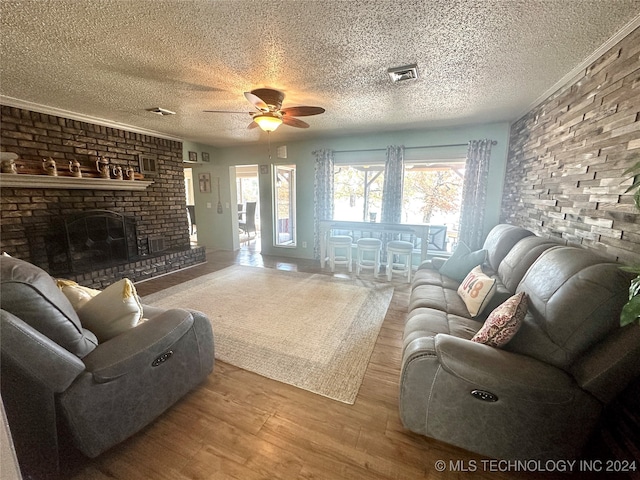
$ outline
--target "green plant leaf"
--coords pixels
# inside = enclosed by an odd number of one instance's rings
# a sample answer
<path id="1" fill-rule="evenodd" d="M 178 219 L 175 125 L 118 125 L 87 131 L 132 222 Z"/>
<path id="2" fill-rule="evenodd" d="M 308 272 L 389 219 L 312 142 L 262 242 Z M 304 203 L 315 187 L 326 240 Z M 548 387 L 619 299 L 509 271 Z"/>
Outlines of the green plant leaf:
<path id="1" fill-rule="evenodd" d="M 625 190 L 625 193 L 627 193 L 631 191 L 636 188 L 640 187 L 640 178 L 634 182 L 634 183 Z"/>
<path id="2" fill-rule="evenodd" d="M 629 175 L 635 172 L 636 173 L 640 173 L 640 162 L 637 162 L 636 164 L 625 171 L 622 175 L 623 176 Z"/>
<path id="3" fill-rule="evenodd" d="M 640 295 L 635 295 L 623 308 L 620 317 L 620 326 L 623 327 L 640 319 Z"/>
<path id="4" fill-rule="evenodd" d="M 633 280 L 631 282 L 629 289 L 629 299 L 631 300 L 636 296 L 640 295 L 640 275 Z"/>
<path id="5" fill-rule="evenodd" d="M 621 266 L 620 269 L 627 272 L 638 274 L 640 274 L 640 265 L 634 265 L 632 266 Z"/>

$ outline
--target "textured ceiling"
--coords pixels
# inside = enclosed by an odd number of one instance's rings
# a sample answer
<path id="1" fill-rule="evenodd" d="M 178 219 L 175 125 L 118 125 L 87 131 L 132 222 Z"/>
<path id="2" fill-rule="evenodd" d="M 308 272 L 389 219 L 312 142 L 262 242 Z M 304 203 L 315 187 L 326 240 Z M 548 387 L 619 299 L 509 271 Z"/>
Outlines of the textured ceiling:
<path id="1" fill-rule="evenodd" d="M 326 114 L 303 118 L 312 126 L 305 130 L 283 126 L 271 135 L 279 141 L 377 131 L 440 127 L 494 121 L 511 121 L 640 13 L 640 0 L 306 0 L 234 1 L 100 0 L 0 1 L 1 69 L 0 94 L 4 96 L 115 122 L 187 140 L 222 146 L 267 140 L 259 129 L 247 130 L 250 115 L 203 113 L 204 109 L 251 111 L 242 93 L 263 86 L 285 91 L 284 106 L 317 105 L 326 108 Z M 420 79 L 400 84 L 390 84 L 387 68 L 417 62 Z M 157 116 L 145 110 L 157 106 L 176 112 L 176 116 Z"/>

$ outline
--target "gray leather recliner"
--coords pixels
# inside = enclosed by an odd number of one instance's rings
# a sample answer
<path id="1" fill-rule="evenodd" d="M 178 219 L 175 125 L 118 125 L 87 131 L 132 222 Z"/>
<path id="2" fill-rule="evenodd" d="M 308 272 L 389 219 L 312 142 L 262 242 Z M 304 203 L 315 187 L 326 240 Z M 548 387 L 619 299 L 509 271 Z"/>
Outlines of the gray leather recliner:
<path id="1" fill-rule="evenodd" d="M 58 468 L 58 443 L 68 437 L 83 454 L 94 457 L 142 429 L 207 377 L 213 369 L 214 359 L 213 332 L 208 318 L 200 312 L 177 309 L 166 310 L 144 305 L 145 322 L 99 345 L 92 333 L 83 328 L 71 305 L 46 272 L 24 261 L 4 256 L 0 258 L 1 292 L 1 365 L 2 395 L 21 466 L 36 475 L 49 474 Z"/>

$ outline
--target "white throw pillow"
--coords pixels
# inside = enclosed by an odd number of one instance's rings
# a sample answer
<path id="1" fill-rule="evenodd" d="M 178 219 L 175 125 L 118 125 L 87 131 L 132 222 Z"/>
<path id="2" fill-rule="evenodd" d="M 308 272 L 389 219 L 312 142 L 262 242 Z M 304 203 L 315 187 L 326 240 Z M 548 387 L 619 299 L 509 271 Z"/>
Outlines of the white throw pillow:
<path id="1" fill-rule="evenodd" d="M 56 279 L 56 283 L 58 287 L 68 299 L 76 312 L 90 300 L 97 295 L 102 291 L 79 285 L 74 281 L 63 279 Z"/>
<path id="2" fill-rule="evenodd" d="M 496 280 L 484 274 L 480 266 L 477 266 L 468 274 L 458 288 L 457 292 L 464 302 L 471 317 L 475 317 L 479 315 L 486 306 L 496 290 Z"/>
<path id="3" fill-rule="evenodd" d="M 83 326 L 93 332 L 102 343 L 138 325 L 143 315 L 143 309 L 140 303 L 133 283 L 128 279 L 122 279 L 108 287 L 83 305 L 77 312 Z"/>

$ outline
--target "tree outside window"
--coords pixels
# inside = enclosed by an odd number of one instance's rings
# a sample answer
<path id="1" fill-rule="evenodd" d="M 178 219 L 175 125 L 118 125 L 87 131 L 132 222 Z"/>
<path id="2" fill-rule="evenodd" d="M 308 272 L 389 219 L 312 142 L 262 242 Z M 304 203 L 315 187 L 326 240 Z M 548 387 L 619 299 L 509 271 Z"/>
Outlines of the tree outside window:
<path id="1" fill-rule="evenodd" d="M 336 165 L 334 177 L 334 220 L 366 222 L 379 222 L 382 202 L 382 194 L 384 174 L 384 165 Z"/>
<path id="2" fill-rule="evenodd" d="M 464 163 L 443 163 L 441 164 L 420 164 L 408 165 L 405 170 L 404 182 L 403 219 L 405 223 L 432 223 L 453 224 L 458 222 L 461 201 L 464 172 Z"/>

